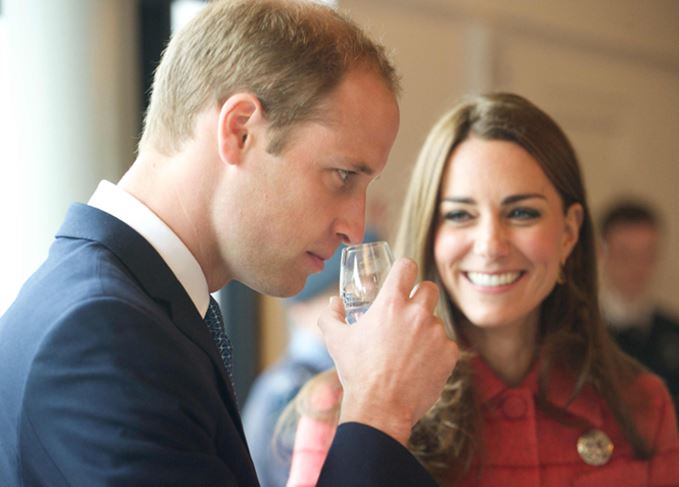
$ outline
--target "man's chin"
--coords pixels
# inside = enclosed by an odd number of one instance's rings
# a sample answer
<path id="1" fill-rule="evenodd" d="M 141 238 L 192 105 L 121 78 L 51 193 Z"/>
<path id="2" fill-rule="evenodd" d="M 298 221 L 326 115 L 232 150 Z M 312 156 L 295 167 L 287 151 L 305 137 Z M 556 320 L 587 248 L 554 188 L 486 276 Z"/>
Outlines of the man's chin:
<path id="1" fill-rule="evenodd" d="M 251 287 L 259 293 L 272 297 L 281 298 L 287 298 L 295 295 L 302 291 L 308 277 L 308 275 L 301 278 L 290 278 L 284 281 L 274 283 L 270 281 L 261 283 L 261 285 Z"/>

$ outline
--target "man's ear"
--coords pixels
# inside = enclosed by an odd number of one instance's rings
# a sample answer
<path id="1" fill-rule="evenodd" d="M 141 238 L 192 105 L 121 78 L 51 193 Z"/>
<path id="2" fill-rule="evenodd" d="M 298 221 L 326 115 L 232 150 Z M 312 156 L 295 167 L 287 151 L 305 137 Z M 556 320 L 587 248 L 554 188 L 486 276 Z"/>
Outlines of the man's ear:
<path id="1" fill-rule="evenodd" d="M 228 164 L 239 164 L 242 158 L 242 153 L 251 137 L 253 127 L 257 121 L 263 120 L 263 109 L 257 97 L 249 93 L 237 93 L 228 98 L 221 107 L 218 119 L 218 152 L 221 160 Z"/>

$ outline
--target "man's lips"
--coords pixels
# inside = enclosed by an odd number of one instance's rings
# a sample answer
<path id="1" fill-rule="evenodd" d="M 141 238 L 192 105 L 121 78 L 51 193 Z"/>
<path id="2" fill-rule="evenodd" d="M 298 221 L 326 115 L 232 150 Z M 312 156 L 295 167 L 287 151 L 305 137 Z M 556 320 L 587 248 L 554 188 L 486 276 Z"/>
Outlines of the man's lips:
<path id="1" fill-rule="evenodd" d="M 331 259 L 334 253 L 335 252 L 318 252 L 308 251 L 309 254 L 324 261 Z"/>
<path id="2" fill-rule="evenodd" d="M 322 270 L 324 267 L 324 263 L 326 259 L 324 258 L 320 255 L 313 252 L 307 252 L 307 254 L 311 259 L 315 265 L 318 269 L 318 271 Z"/>

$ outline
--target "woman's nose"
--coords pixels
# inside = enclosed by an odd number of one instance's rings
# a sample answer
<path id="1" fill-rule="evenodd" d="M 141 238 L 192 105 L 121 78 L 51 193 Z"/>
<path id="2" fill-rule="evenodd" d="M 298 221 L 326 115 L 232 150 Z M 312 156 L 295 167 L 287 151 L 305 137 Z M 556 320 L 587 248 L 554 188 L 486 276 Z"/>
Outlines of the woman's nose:
<path id="1" fill-rule="evenodd" d="M 508 231 L 499 219 L 493 218 L 483 222 L 479 225 L 474 244 L 476 253 L 487 258 L 495 258 L 507 256 L 509 249 Z"/>

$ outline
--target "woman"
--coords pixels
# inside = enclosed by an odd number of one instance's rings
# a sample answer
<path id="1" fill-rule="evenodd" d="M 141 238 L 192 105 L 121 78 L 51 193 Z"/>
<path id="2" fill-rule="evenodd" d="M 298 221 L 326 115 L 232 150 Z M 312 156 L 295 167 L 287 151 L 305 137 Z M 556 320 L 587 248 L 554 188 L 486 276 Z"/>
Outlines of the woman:
<path id="1" fill-rule="evenodd" d="M 451 375 L 437 403 L 414 428 L 408 446 L 443 485 L 677 485 L 679 481 L 679 440 L 672 402 L 663 383 L 617 349 L 609 337 L 598 310 L 594 236 L 578 162 L 569 141 L 553 120 L 527 100 L 508 93 L 467 98 L 439 121 L 430 132 L 414 169 L 396 244 L 396 254 L 413 257 L 421 271 L 420 278 L 436 282 L 441 293 L 438 311 L 450 336 L 466 352 Z M 327 400 L 337 388 L 335 376 L 325 374 L 301 393 L 298 404 L 312 406 L 302 409 L 289 487 L 315 479 L 336 417 L 327 413 Z M 318 415 L 313 404 L 325 406 Z"/>

